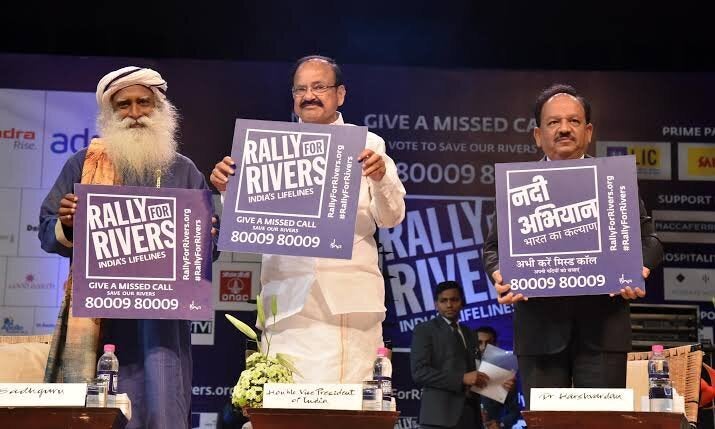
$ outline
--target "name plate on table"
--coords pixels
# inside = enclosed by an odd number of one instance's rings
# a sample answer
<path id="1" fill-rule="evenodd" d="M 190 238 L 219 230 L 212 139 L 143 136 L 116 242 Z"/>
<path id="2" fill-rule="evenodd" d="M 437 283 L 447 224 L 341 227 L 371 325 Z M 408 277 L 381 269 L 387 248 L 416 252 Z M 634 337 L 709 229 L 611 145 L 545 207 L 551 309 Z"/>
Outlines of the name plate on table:
<path id="1" fill-rule="evenodd" d="M 531 388 L 531 411 L 634 411 L 633 394 L 633 389 L 599 388 Z"/>
<path id="2" fill-rule="evenodd" d="M 38 407 L 61 406 L 84 406 L 85 402 L 87 385 L 83 383 L 0 383 L 0 407 Z"/>
<path id="3" fill-rule="evenodd" d="M 267 383 L 264 385 L 263 402 L 263 408 L 308 409 L 351 410 L 362 410 L 362 384 L 299 384 Z"/>

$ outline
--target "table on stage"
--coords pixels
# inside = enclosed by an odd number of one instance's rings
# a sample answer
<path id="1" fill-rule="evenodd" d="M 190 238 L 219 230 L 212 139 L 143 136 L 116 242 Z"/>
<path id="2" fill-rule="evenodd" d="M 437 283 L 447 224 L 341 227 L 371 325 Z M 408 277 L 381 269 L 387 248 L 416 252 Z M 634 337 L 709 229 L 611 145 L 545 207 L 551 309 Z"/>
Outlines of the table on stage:
<path id="1" fill-rule="evenodd" d="M 128 421 L 119 408 L 59 407 L 1 407 L 0 412 L 0 428 L 47 429 L 67 428 L 80 429 L 124 429 Z"/>
<path id="2" fill-rule="evenodd" d="M 607 411 L 523 411 L 522 414 L 527 423 L 528 429 L 569 429 L 573 428 L 588 429 L 616 428 L 621 429 L 688 429 L 689 425 L 684 415 L 679 413 L 655 412 L 629 412 Z"/>
<path id="3" fill-rule="evenodd" d="M 317 428 L 326 429 L 393 429 L 400 412 L 382 411 L 359 411 L 337 410 L 291 409 L 248 408 L 247 412 L 252 423 L 253 429 L 313 429 Z"/>

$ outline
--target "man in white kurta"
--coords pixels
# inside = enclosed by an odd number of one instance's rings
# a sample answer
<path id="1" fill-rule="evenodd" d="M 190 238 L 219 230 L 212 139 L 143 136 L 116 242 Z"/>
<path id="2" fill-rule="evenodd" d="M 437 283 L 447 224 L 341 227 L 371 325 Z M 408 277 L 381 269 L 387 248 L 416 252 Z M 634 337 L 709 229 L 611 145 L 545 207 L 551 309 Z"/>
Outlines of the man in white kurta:
<path id="1" fill-rule="evenodd" d="M 357 383 L 370 378 L 377 349 L 382 345 L 382 322 L 385 316 L 384 295 L 384 281 L 378 266 L 377 246 L 373 236 L 377 227 L 393 227 L 403 220 L 405 212 L 404 198 L 405 190 L 398 176 L 395 164 L 386 154 L 384 140 L 373 133 L 368 133 L 365 149 L 358 157 L 362 165 L 363 173 L 356 220 L 352 259 L 347 260 L 271 255 L 264 255 L 262 261 L 262 294 L 268 309 L 271 295 L 278 295 L 279 315 L 274 319 L 267 317 L 267 329 L 271 339 L 270 352 L 291 354 L 300 373 L 295 377 L 298 382 Z M 343 104 L 346 92 L 339 68 L 332 59 L 312 55 L 297 61 L 292 88 L 295 112 L 303 122 L 339 125 L 346 125 L 337 108 Z M 226 156 L 212 172 L 211 181 L 220 191 L 224 191 L 234 168 L 233 160 Z"/>

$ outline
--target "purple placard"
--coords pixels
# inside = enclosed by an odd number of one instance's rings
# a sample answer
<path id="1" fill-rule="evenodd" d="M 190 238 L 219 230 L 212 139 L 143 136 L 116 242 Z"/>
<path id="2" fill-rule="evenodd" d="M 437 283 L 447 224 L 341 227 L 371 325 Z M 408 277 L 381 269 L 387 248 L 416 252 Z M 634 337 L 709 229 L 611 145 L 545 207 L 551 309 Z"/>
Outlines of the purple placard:
<path id="1" fill-rule="evenodd" d="M 232 157 L 236 165 L 236 173 L 229 182 L 224 205 L 221 231 L 218 244 L 220 250 L 226 251 L 351 259 L 356 215 L 361 182 L 361 166 L 356 159 L 365 147 L 367 127 L 263 121 L 237 119 L 234 134 Z"/>
<path id="2" fill-rule="evenodd" d="M 75 193 L 79 199 L 74 223 L 73 274 L 73 315 L 84 317 L 158 319 L 209 320 L 213 314 L 211 282 L 211 193 L 207 190 L 91 185 L 75 184 Z"/>
<path id="3" fill-rule="evenodd" d="M 580 295 L 616 293 L 625 286 L 644 288 L 642 253 L 640 235 L 640 214 L 635 159 L 632 155 L 606 158 L 589 158 L 578 160 L 496 164 L 496 187 L 499 241 L 499 268 L 505 282 L 511 284 L 512 290 L 528 297 Z"/>

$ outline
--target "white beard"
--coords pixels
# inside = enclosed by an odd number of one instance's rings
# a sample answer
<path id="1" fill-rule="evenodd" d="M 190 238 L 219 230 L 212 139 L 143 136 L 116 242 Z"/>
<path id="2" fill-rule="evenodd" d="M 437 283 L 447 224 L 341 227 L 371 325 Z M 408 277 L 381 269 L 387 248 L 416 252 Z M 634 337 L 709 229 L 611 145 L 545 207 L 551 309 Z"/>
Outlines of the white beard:
<path id="1" fill-rule="evenodd" d="M 176 157 L 177 143 L 175 136 L 178 115 L 174 107 L 167 100 L 163 100 L 150 115 L 141 117 L 136 120 L 129 117 L 121 119 L 114 113 L 111 107 L 103 109 L 98 118 L 98 128 L 105 144 L 107 153 L 115 168 L 117 174 L 123 179 L 123 183 L 136 185 L 153 184 L 158 176 L 170 166 Z M 130 126 L 138 123 L 144 126 L 132 128 Z"/>

